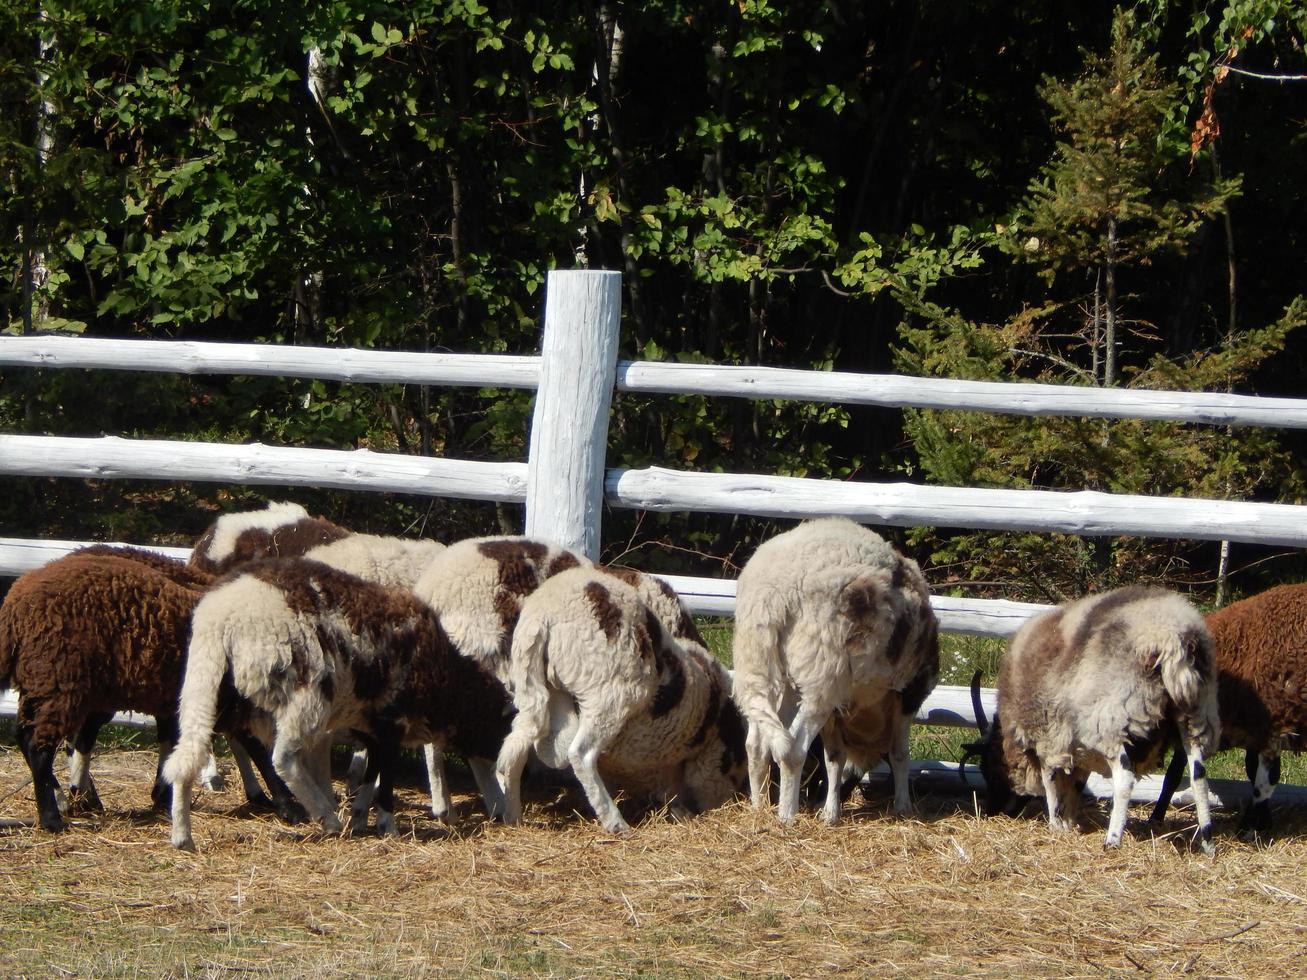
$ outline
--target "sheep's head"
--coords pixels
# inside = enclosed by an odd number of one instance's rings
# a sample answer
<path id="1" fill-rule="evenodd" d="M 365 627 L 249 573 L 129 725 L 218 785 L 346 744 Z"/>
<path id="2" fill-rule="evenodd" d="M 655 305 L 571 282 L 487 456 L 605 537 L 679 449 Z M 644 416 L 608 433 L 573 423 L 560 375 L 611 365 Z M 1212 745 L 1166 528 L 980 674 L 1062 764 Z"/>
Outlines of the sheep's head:
<path id="1" fill-rule="evenodd" d="M 1005 735 L 1000 717 L 997 711 L 991 723 L 986 719 L 979 692 L 981 672 L 976 670 L 971 683 L 971 698 L 981 736 L 978 740 L 963 745 L 962 763 L 972 756 L 976 756 L 986 785 L 986 812 L 990 815 L 1001 813 L 1015 816 L 1039 790 L 1039 772 L 1030 754 L 1021 750 Z"/>
<path id="2" fill-rule="evenodd" d="M 747 756 L 745 750 L 746 727 L 743 718 L 733 700 L 727 695 L 719 703 L 715 718 L 706 722 L 707 728 L 701 750 L 687 760 L 684 775 L 685 785 L 698 810 L 706 810 L 722 804 L 748 790 Z"/>

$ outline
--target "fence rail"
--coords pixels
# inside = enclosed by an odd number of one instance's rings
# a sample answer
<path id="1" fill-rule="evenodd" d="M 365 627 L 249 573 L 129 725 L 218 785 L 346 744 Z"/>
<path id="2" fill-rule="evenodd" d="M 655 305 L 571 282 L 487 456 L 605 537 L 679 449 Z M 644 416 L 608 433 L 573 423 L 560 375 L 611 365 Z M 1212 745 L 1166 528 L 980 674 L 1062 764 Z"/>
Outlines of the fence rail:
<path id="1" fill-rule="evenodd" d="M 895 408 L 966 410 L 1011 415 L 1138 419 L 1208 425 L 1307 428 L 1307 400 L 1223 394 L 1124 390 L 616 360 L 617 273 L 550 273 L 546 298 L 545 339 L 540 356 L 469 355 L 57 337 L 0 337 L 0 366 L 304 377 L 337 381 L 537 390 L 529 462 L 487 463 L 371 452 L 204 444 L 178 441 L 0 435 L 0 475 L 189 480 L 282 486 L 298 485 L 447 496 L 527 505 L 527 533 L 543 533 L 593 555 L 598 547 L 599 493 L 610 506 L 656 510 L 692 510 L 789 518 L 842 514 L 866 523 L 1237 541 L 1300 547 L 1307 545 L 1307 506 L 1103 494 L 819 481 L 765 475 L 692 473 L 661 468 L 603 470 L 607 401 L 611 391 L 833 402 Z M 946 632 L 1009 637 L 1029 616 L 1047 608 L 1038 604 L 934 596 L 931 601 Z M 734 610 L 734 581 L 666 575 L 694 612 L 729 616 Z M 83 543 L 0 538 L 0 575 L 21 574 Z M 941 686 L 924 706 L 918 719 L 935 724 L 975 725 L 967 690 Z M 598 387 L 595 397 L 575 397 L 586 383 Z M 157 549 L 181 557 L 187 549 Z"/>
<path id="2" fill-rule="evenodd" d="M 976 411 L 1027 416 L 1063 416 L 1185 422 L 1204 425 L 1307 428 L 1307 400 L 1218 393 L 1095 388 L 1026 383 L 989 382 L 775 368 L 623 361 L 616 363 L 614 389 L 622 392 L 834 402 L 878 407 Z M 408 352 L 179 341 L 156 341 L 42 336 L 0 338 L 0 366 L 99 369 L 193 374 L 283 376 L 361 383 L 394 383 L 465 387 L 536 389 L 543 360 L 538 356 Z"/>

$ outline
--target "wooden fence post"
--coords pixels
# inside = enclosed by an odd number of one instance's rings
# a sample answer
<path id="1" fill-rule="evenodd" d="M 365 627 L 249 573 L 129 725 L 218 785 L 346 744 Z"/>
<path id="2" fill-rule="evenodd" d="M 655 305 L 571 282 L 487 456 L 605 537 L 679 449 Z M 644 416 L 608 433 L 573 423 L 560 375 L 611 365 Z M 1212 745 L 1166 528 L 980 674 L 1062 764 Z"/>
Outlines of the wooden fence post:
<path id="1" fill-rule="evenodd" d="M 614 271 L 553 271 L 548 275 L 542 346 L 542 364 L 530 436 L 526 506 L 526 534 L 558 542 L 593 559 L 598 557 L 608 419 L 615 376 L 621 297 L 621 274 Z"/>

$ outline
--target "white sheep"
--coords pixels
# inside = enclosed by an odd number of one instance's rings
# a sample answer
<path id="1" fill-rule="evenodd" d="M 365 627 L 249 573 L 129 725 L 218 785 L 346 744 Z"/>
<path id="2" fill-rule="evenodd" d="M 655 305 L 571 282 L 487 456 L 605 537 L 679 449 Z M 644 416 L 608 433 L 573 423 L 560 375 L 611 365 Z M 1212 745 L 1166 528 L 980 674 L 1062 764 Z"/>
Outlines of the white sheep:
<path id="1" fill-rule="evenodd" d="M 730 699 L 730 677 L 722 666 L 701 650 L 680 646 L 630 585 L 597 569 L 580 567 L 552 576 L 524 600 L 512 635 L 508 674 L 517 715 L 495 766 L 505 795 L 506 822 L 517 822 L 521 817 L 520 778 L 529 751 L 534 747 L 543 762 L 558 769 L 570 765 L 603 827 L 614 834 L 630 832 L 605 784 L 613 781 L 629 790 L 673 802 L 678 811 L 695 812 L 719 805 L 744 786 L 743 723 Z"/>
<path id="2" fill-rule="evenodd" d="M 412 589 L 431 561 L 446 548 L 442 543 L 428 539 L 410 539 L 361 533 L 352 533 L 345 537 L 311 548 L 303 557 L 322 562 L 347 573 L 382 586 Z"/>
<path id="3" fill-rule="evenodd" d="M 550 576 L 577 566 L 591 567 L 590 562 L 558 545 L 522 536 L 492 536 L 460 540 L 432 559 L 414 587 L 415 594 L 434 609 L 459 652 L 474 659 L 503 683 L 507 683 L 509 647 L 522 600 Z M 502 816 L 503 802 L 495 776 L 496 750 L 487 757 L 469 757 L 467 761 L 491 817 Z M 428 746 L 426 760 L 431 791 L 431 812 L 437 819 L 448 820 L 453 806 L 440 753 Z"/>
<path id="4" fill-rule="evenodd" d="M 803 763 L 816 735 L 823 739 L 828 791 L 822 817 L 831 825 L 839 820 L 841 777 L 846 761 L 865 771 L 887 754 L 894 777 L 894 813 L 905 814 L 912 810 L 908 789 L 908 734 L 913 715 L 935 685 L 938 673 L 938 629 L 925 580 L 915 562 L 901 556 L 875 533 L 841 517 L 809 521 L 762 544 L 738 579 L 734 649 L 734 697 L 748 723 L 749 770 L 752 804 L 760 808 L 766 801 L 771 759 L 780 767 L 779 819 L 787 824 L 797 816 Z"/>
<path id="5" fill-rule="evenodd" d="M 237 576 L 213 588 L 196 607 L 179 709 L 180 737 L 163 770 L 173 789 L 173 845 L 193 850 L 190 826 L 190 787 L 206 756 L 223 688 L 270 716 L 275 724 L 273 764 L 312 817 L 331 833 L 340 829 L 333 795 L 321 785 L 312 764 L 333 730 L 349 729 L 364 739 L 380 777 L 378 827 L 393 833 L 393 768 L 399 745 L 434 742 L 474 755 L 494 755 L 507 730 L 507 700 L 501 686 L 472 661 L 453 650 L 436 614 L 407 590 L 384 588 L 308 559 L 280 559 L 248 563 Z M 355 799 L 351 826 L 366 824 L 368 793 Z"/>
<path id="6" fill-rule="evenodd" d="M 1074 830 L 1084 782 L 1090 770 L 1112 778 L 1114 798 L 1104 845 L 1112 848 L 1121 842 L 1136 774 L 1154 766 L 1170 741 L 1178 735 L 1189 762 L 1198 821 L 1197 839 L 1205 851 L 1211 851 L 1211 817 L 1204 759 L 1218 746 L 1219 723 L 1213 638 L 1200 614 L 1179 595 L 1158 588 L 1131 586 L 1084 598 L 1028 620 L 1013 638 L 999 669 L 996 712 L 991 725 L 977 712 L 983 738 L 966 749 L 980 753 L 990 812 L 1016 813 L 1029 797 L 1045 796 L 1052 829 Z"/>

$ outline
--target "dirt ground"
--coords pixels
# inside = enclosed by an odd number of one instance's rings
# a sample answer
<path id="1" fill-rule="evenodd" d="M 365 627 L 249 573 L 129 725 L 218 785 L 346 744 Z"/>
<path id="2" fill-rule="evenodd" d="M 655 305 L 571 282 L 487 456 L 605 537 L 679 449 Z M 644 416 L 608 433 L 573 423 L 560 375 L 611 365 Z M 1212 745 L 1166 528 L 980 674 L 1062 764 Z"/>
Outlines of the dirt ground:
<path id="1" fill-rule="evenodd" d="M 919 819 L 894 820 L 883 800 L 850 802 L 843 824 L 830 829 L 808 814 L 789 829 L 740 802 L 682 824 L 650 813 L 629 839 L 614 839 L 592 822 L 582 800 L 564 790 L 537 791 L 521 827 L 484 822 L 464 788 L 462 820 L 451 830 L 430 818 L 416 784 L 401 789 L 400 837 L 325 838 L 248 811 L 237 789 L 198 795 L 195 816 L 197 855 L 171 849 L 166 819 L 148 811 L 153 752 L 117 749 L 98 756 L 94 767 L 106 813 L 76 818 L 67 833 L 51 836 L 25 825 L 0 829 L 0 972 L 6 975 L 159 976 L 277 975 L 788 976 L 843 975 L 1092 976 L 1108 975 L 1307 976 L 1307 817 L 1281 807 L 1279 838 L 1254 845 L 1235 839 L 1233 814 L 1220 816 L 1215 858 L 1188 851 L 1189 814 L 1177 813 L 1159 837 L 1132 821 L 1133 834 L 1118 851 L 1104 853 L 1099 813 L 1076 835 L 1055 835 L 1038 819 L 979 818 L 969 797 L 921 798 Z M 25 766 L 13 745 L 0 746 L 0 817 L 31 821 L 35 811 Z"/>

